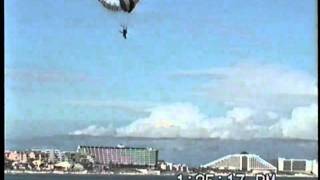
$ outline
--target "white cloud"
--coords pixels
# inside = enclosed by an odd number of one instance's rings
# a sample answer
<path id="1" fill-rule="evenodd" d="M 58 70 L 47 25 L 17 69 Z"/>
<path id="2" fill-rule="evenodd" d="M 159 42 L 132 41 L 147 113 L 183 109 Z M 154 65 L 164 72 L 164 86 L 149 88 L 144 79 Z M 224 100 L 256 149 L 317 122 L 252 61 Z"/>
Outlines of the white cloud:
<path id="1" fill-rule="evenodd" d="M 225 75 L 225 78 L 220 79 L 219 82 L 209 83 L 207 85 L 208 88 L 213 87 L 219 87 L 219 89 L 223 90 L 225 95 L 229 92 L 233 95 L 241 96 L 244 98 L 253 98 L 261 96 L 274 95 L 317 95 L 316 79 L 311 76 L 305 73 L 297 71 L 286 69 L 285 68 L 273 65 L 240 65 L 242 64 L 236 66 L 227 68 L 213 69 L 211 73 L 216 73 L 221 75 Z M 214 97 L 214 92 L 210 91 L 210 92 Z"/>
<path id="2" fill-rule="evenodd" d="M 266 113 L 267 117 L 270 119 L 275 120 L 273 119 L 278 119 L 279 115 L 277 113 L 270 111 Z"/>
<path id="3" fill-rule="evenodd" d="M 274 113 L 289 113 L 293 107 L 308 105 L 315 102 L 317 98 L 317 81 L 315 77 L 305 72 L 287 68 L 273 64 L 237 64 L 230 67 L 218 67 L 206 70 L 186 71 L 181 71 L 175 74 L 174 77 L 194 78 L 205 77 L 209 79 L 206 83 L 200 84 L 200 88 L 197 88 L 195 94 L 200 94 L 207 100 L 215 102 L 220 102 L 230 107 L 240 106 L 245 107 L 268 111 L 274 111 Z"/>
<path id="4" fill-rule="evenodd" d="M 217 117 L 209 117 L 198 109 L 198 107 L 190 103 L 158 104 L 153 104 L 144 108 L 144 112 L 149 112 L 148 116 L 134 121 L 131 124 L 115 129 L 116 136 L 152 137 L 173 137 L 204 138 L 215 137 L 240 139 L 264 137 L 285 137 L 296 138 L 317 139 L 317 89 L 316 78 L 306 73 L 289 69 L 274 65 L 255 65 L 239 64 L 232 67 L 216 68 L 204 71 L 191 71 L 181 72 L 174 77 L 208 77 L 209 81 L 197 91 L 202 93 L 206 99 L 226 105 L 229 109 L 223 116 Z M 111 103 L 113 107 L 115 103 Z"/>
<path id="5" fill-rule="evenodd" d="M 146 118 L 142 118 L 135 121 L 128 126 L 117 129 L 117 134 L 121 136 L 151 137 L 207 137 L 208 135 L 206 132 L 208 128 L 203 127 L 203 123 L 205 116 L 199 112 L 199 109 L 195 106 L 191 104 L 187 103 L 178 103 L 170 105 L 159 106 L 149 109 L 150 115 Z"/>
<path id="6" fill-rule="evenodd" d="M 115 109 L 120 110 L 128 113 L 139 114 L 143 114 L 148 113 L 148 108 L 152 107 L 158 104 L 150 102 L 142 101 L 138 102 L 136 101 L 132 101 L 112 100 L 114 101 L 106 100 L 68 100 L 64 102 L 65 104 L 78 107 L 89 107 L 98 108 L 96 107 Z"/>
<path id="7" fill-rule="evenodd" d="M 293 110 L 291 120 L 281 121 L 281 124 L 273 120 L 276 116 L 275 113 L 268 113 L 272 116 L 270 121 L 267 115 L 264 120 L 271 122 L 265 123 L 258 118 L 261 116 L 252 109 L 245 107 L 236 107 L 226 112 L 226 116 L 210 118 L 201 113 L 197 107 L 188 103 L 178 103 L 165 106 L 161 106 L 151 109 L 151 113 L 149 117 L 136 120 L 128 126 L 117 129 L 117 135 L 122 136 L 151 137 L 190 137 L 194 138 L 205 137 L 216 137 L 225 138 L 244 139 L 258 137 L 283 137 L 304 138 L 315 139 L 315 123 L 317 117 L 314 104 L 308 108 L 298 108 Z M 307 125 L 299 125 L 303 119 Z M 310 131 L 309 133 L 305 134 L 305 131 Z"/>
<path id="8" fill-rule="evenodd" d="M 280 123 L 283 129 L 283 135 L 286 137 L 304 138 L 313 139 L 317 139 L 318 135 L 318 107 L 316 104 L 312 104 L 309 106 L 297 107 L 293 109 L 290 119 L 282 119 L 281 118 Z"/>
<path id="9" fill-rule="evenodd" d="M 86 128 L 79 130 L 74 131 L 69 133 L 71 135 L 84 135 L 97 136 L 110 135 L 114 135 L 115 132 L 114 131 L 112 127 L 111 126 L 106 128 L 104 127 L 100 127 L 95 125 L 91 125 Z"/>
<path id="10" fill-rule="evenodd" d="M 252 109 L 248 108 L 242 108 L 236 107 L 234 108 L 230 111 L 227 112 L 227 117 L 230 118 L 234 119 L 235 121 L 236 122 L 240 122 L 238 123 L 245 122 L 254 114 L 254 111 Z"/>
<path id="11" fill-rule="evenodd" d="M 148 117 L 139 119 L 126 126 L 114 129 L 111 127 L 106 128 L 93 125 L 83 129 L 72 132 L 69 134 L 76 135 L 91 135 L 95 136 L 106 135 L 137 137 L 150 137 L 154 138 L 165 137 L 207 138 L 213 138 L 217 137 L 222 138 L 245 139 L 264 137 L 285 137 L 294 138 L 317 139 L 317 105 L 313 104 L 305 107 L 298 107 L 292 110 L 291 118 L 280 118 L 271 112 L 271 119 L 267 114 L 262 121 L 259 113 L 247 107 L 235 107 L 226 112 L 225 116 L 217 117 L 209 117 L 200 112 L 198 107 L 189 103 L 173 103 L 175 104 L 164 105 L 160 105 L 153 108 L 149 109 L 150 113 Z M 263 122 L 268 120 L 268 123 Z"/>
<path id="12" fill-rule="evenodd" d="M 235 90 L 241 92 L 241 94 L 252 95 L 267 94 L 274 95 L 278 94 L 299 95 L 317 95 L 316 81 L 313 77 L 304 72 L 298 71 L 275 65 L 259 64 L 239 64 L 232 67 L 220 68 L 215 68 L 206 74 L 214 75 L 215 74 L 220 76 L 224 75 L 225 78 L 221 78 L 219 85 L 223 85 L 229 88 L 221 88 L 228 91 Z"/>

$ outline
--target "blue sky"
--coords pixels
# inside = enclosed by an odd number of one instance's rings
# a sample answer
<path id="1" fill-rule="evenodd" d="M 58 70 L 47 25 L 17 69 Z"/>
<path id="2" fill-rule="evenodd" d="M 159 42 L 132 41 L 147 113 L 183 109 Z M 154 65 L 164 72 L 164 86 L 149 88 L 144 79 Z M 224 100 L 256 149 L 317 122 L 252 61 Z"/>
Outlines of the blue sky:
<path id="1" fill-rule="evenodd" d="M 279 122 L 285 119 L 293 120 L 295 108 L 313 105 L 316 71 L 316 1 L 280 0 L 261 1 L 257 0 L 244 1 L 240 0 L 211 1 L 207 0 L 160 0 L 141 0 L 132 14 L 114 13 L 103 8 L 97 0 L 30 0 L 26 1 L 8 0 L 5 3 L 5 74 L 6 88 L 5 107 L 6 137 L 16 137 L 64 134 L 91 126 L 104 130 L 118 128 L 133 128 L 127 131 L 137 131 L 133 125 L 143 119 L 156 124 L 157 120 L 150 118 L 156 111 L 182 109 L 196 109 L 210 119 L 204 120 L 214 123 L 213 117 L 227 117 L 229 111 L 238 110 L 235 108 L 250 109 L 255 112 L 276 113 Z M 271 82 L 265 86 L 280 86 L 269 91 L 273 94 L 285 94 L 289 102 L 285 105 L 276 98 L 272 104 L 281 108 L 273 110 L 253 106 L 251 100 L 263 96 L 263 102 L 271 98 L 265 98 L 268 90 L 251 93 L 250 103 L 234 102 L 235 97 L 247 96 L 248 90 L 223 93 L 211 88 L 231 87 L 227 84 L 242 82 L 257 82 L 259 78 L 249 79 L 255 76 L 264 77 L 262 72 L 273 74 L 270 78 L 282 76 L 277 84 L 263 78 L 256 85 L 262 82 Z M 121 24 L 128 24 L 128 39 L 124 40 L 119 32 Z M 233 75 L 244 78 L 234 82 L 233 78 L 227 78 L 239 67 L 243 67 L 243 72 Z M 225 81 L 212 78 L 218 71 Z M 182 128 L 180 124 L 168 123 L 172 126 Z M 259 87 L 248 83 L 248 89 Z M 294 81 L 287 88 L 283 84 Z M 200 119 L 196 119 L 189 120 L 195 123 Z M 259 99 L 253 101 L 257 103 L 261 104 Z M 287 89 L 299 89 L 292 92 Z"/>

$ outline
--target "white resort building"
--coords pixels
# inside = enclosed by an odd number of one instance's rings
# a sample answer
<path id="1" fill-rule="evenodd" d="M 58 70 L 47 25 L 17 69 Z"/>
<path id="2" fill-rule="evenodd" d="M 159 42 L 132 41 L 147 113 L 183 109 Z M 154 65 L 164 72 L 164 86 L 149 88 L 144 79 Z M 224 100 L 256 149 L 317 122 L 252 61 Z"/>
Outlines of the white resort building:
<path id="1" fill-rule="evenodd" d="M 278 170 L 281 172 L 285 172 L 302 173 L 318 175 L 318 161 L 316 160 L 298 159 L 292 159 L 278 158 Z"/>
<path id="2" fill-rule="evenodd" d="M 228 155 L 211 162 L 201 166 L 204 168 L 216 169 L 221 170 L 236 170 L 250 172 L 257 172 L 255 173 L 262 172 L 276 172 L 277 168 L 257 155 L 253 154 L 249 154 L 244 153 L 240 154 L 234 154 Z"/>

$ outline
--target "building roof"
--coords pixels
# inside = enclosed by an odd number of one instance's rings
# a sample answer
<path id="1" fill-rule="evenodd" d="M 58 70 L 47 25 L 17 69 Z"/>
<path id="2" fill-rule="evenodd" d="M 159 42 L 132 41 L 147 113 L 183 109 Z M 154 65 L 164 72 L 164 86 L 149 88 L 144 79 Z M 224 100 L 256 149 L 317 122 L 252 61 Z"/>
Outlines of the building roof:
<path id="1" fill-rule="evenodd" d="M 157 151 L 156 149 L 150 148 L 134 147 L 118 146 L 113 147 L 107 146 L 97 146 L 83 145 L 79 145 L 78 148 L 96 148 L 111 149 L 135 149 L 146 150 L 150 150 Z"/>
<path id="2" fill-rule="evenodd" d="M 278 160 L 284 160 L 288 161 L 286 160 L 292 161 L 290 160 L 295 161 L 312 161 L 316 160 L 317 162 L 317 159 L 312 160 L 308 159 L 298 159 L 292 158 L 288 159 L 280 157 L 279 156 Z"/>
<path id="3" fill-rule="evenodd" d="M 244 156 L 248 158 L 248 162 L 249 164 L 249 159 L 252 159 L 255 163 L 255 165 L 250 165 L 252 166 L 248 168 L 257 169 L 271 169 L 276 170 L 277 168 L 270 163 L 264 160 L 259 156 L 254 154 L 232 154 L 220 158 L 204 165 L 201 167 L 209 167 L 216 168 L 223 167 L 236 168 L 240 169 L 241 164 L 240 161 L 241 161 L 240 158 Z"/>

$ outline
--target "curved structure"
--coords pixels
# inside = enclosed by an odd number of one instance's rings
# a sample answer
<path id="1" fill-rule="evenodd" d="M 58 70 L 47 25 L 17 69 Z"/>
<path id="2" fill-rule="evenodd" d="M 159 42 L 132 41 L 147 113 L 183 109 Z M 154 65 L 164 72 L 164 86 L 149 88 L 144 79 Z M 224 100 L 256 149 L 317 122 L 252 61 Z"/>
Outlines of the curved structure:
<path id="1" fill-rule="evenodd" d="M 269 171 L 276 172 L 277 168 L 257 155 L 253 154 L 231 154 L 233 155 L 228 155 L 211 162 L 202 166 L 203 167 L 207 168 L 220 169 L 239 170 L 246 171 L 257 171 L 255 170 L 264 171 Z"/>
<path id="2" fill-rule="evenodd" d="M 123 11 L 129 13 L 131 13 L 135 7 L 139 0 L 99 0 L 100 3 L 106 8 L 113 11 Z"/>

